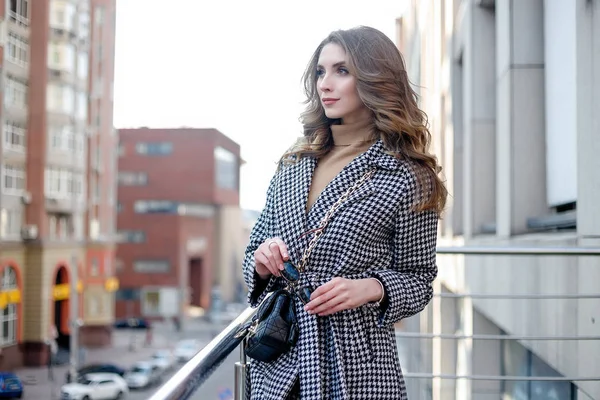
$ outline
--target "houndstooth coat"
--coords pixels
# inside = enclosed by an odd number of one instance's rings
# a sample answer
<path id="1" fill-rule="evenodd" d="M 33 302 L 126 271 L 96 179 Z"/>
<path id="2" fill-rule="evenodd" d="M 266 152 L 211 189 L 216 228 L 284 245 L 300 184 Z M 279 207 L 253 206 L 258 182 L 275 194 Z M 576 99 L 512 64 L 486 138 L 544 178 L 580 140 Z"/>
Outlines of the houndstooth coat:
<path id="1" fill-rule="evenodd" d="M 291 260 L 297 263 L 311 236 L 303 233 L 318 226 L 321 219 L 339 197 L 370 168 L 377 169 L 373 177 L 357 190 L 335 213 L 311 254 L 300 284 L 310 283 L 314 289 L 337 276 L 353 279 L 375 277 L 383 283 L 387 299 L 381 306 L 369 303 L 356 309 L 343 311 L 323 317 L 308 314 L 300 301 L 296 302 L 300 335 L 293 349 L 270 364 L 251 360 L 248 387 L 250 400 L 284 400 L 298 378 L 302 400 L 340 399 L 406 399 L 406 391 L 398 357 L 393 324 L 422 310 L 432 298 L 432 282 L 437 275 L 436 258 L 437 215 L 434 211 L 415 212 L 411 209 L 416 197 L 416 184 L 414 175 L 405 163 L 386 153 L 381 139 L 346 166 L 327 186 L 306 214 L 306 203 L 316 159 L 305 157 L 295 164 L 282 166 L 272 179 L 267 194 L 266 205 L 252 231 L 243 264 L 244 275 L 249 291 L 249 301 L 252 306 L 258 306 L 266 294 L 282 284 L 281 278 L 271 277 L 267 283 L 257 280 L 253 253 L 266 238 L 279 237 L 289 246 Z"/>

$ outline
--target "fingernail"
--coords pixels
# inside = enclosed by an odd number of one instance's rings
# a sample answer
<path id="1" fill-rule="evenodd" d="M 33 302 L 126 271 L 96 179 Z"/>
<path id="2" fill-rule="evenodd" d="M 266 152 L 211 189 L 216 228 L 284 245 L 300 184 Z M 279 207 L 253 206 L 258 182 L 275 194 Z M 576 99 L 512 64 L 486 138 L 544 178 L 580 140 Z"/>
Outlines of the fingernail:
<path id="1" fill-rule="evenodd" d="M 288 258 L 288 254 L 287 253 L 283 253 L 283 257 L 287 259 Z"/>
<path id="2" fill-rule="evenodd" d="M 280 270 L 283 270 L 284 268 L 283 264 L 280 264 L 279 267 Z"/>

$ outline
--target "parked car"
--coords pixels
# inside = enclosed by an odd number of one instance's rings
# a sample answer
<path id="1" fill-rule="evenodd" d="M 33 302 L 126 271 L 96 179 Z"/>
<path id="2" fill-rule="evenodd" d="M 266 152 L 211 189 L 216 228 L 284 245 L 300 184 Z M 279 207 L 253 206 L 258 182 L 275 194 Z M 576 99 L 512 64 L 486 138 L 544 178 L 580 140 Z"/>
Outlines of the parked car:
<path id="1" fill-rule="evenodd" d="M 191 339 L 186 339 L 178 342 L 175 348 L 174 352 L 176 359 L 180 362 L 186 362 L 193 358 L 201 349 L 200 344 L 197 340 Z"/>
<path id="2" fill-rule="evenodd" d="M 123 377 L 126 371 L 125 369 L 121 367 L 114 364 L 106 363 L 100 363 L 96 364 L 90 364 L 85 366 L 81 368 L 77 371 L 79 377 L 91 373 L 111 373 L 116 374 Z M 69 383 L 73 380 L 70 375 L 70 371 L 67 371 L 66 376 L 66 382 Z"/>
<path id="3" fill-rule="evenodd" d="M 132 368 L 125 373 L 124 378 L 127 384 L 130 389 L 137 389 L 146 388 L 154 384 L 159 384 L 161 381 L 161 371 L 159 367 L 150 362 L 137 362 L 132 367 Z"/>
<path id="4" fill-rule="evenodd" d="M 150 361 L 156 366 L 163 372 L 171 370 L 175 364 L 175 358 L 173 354 L 170 350 L 159 350 L 152 354 Z"/>
<path id="5" fill-rule="evenodd" d="M 147 329 L 150 327 L 150 323 L 148 320 L 141 318 L 129 318 L 127 319 L 123 319 L 115 321 L 114 325 L 113 325 L 115 329 Z"/>
<path id="6" fill-rule="evenodd" d="M 77 382 L 64 384 L 61 389 L 61 400 L 97 400 L 114 399 L 119 400 L 124 398 L 130 392 L 124 379 L 117 374 L 107 373 L 90 373 L 78 378 Z"/>
<path id="7" fill-rule="evenodd" d="M 23 395 L 23 386 L 22 382 L 19 377 L 12 373 L 8 372 L 0 372 L 0 398 L 16 398 L 20 399 Z"/>

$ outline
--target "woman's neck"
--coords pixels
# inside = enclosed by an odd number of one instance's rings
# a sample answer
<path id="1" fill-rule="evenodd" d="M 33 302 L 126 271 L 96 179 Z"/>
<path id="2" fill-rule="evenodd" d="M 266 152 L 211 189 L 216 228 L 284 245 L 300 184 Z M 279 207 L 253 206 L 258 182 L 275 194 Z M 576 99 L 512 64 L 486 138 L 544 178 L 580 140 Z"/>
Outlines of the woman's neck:
<path id="1" fill-rule="evenodd" d="M 345 122 L 339 125 L 331 125 L 331 129 L 334 146 L 344 146 L 359 145 L 372 140 L 373 138 L 373 121 L 371 115 L 366 115 L 359 119 L 355 119 L 350 122 Z"/>

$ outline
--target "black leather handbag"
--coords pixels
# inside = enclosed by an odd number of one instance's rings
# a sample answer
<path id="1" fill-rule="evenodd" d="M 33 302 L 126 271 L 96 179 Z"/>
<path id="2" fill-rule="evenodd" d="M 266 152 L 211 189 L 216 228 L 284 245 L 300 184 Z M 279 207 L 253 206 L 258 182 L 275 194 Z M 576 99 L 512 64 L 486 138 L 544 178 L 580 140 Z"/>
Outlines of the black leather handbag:
<path id="1" fill-rule="evenodd" d="M 294 345 L 298 336 L 298 328 L 293 296 L 287 289 L 278 289 L 262 302 L 251 324 L 248 328 L 245 350 L 246 355 L 258 361 L 269 362 L 275 360 L 282 354 L 290 350 Z"/>

